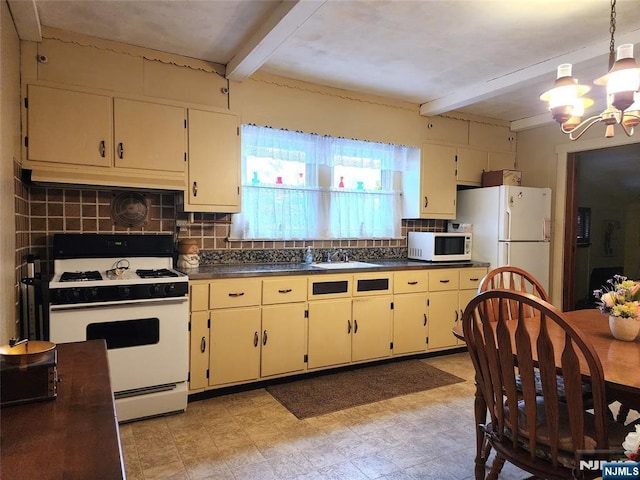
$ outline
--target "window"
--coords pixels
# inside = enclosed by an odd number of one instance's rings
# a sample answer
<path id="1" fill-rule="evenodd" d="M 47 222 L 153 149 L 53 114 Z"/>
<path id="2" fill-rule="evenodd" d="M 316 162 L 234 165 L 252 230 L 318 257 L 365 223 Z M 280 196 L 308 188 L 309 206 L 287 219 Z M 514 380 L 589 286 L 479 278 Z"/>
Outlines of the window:
<path id="1" fill-rule="evenodd" d="M 591 209 L 586 207 L 578 207 L 577 224 L 577 246 L 588 246 L 591 244 L 590 239 L 590 231 L 591 213 Z"/>
<path id="2" fill-rule="evenodd" d="M 419 155 L 418 149 L 379 143 L 342 139 L 244 124 L 242 128 L 242 152 L 243 204 L 242 213 L 234 215 L 230 238 L 275 240 L 304 239 L 370 238 L 396 238 L 400 236 L 401 211 L 400 192 L 393 187 L 400 184 L 401 175 L 408 155 Z"/>

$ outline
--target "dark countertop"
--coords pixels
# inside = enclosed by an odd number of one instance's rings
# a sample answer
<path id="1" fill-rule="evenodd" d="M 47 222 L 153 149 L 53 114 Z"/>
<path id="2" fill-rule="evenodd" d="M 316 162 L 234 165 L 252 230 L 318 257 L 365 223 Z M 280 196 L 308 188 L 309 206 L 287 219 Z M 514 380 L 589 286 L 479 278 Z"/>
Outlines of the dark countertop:
<path id="1" fill-rule="evenodd" d="M 119 479 L 125 478 L 113 397 L 110 382 L 106 345 L 103 339 L 83 342 L 66 343 L 57 345 L 58 356 L 57 369 L 59 378 L 57 398 L 34 403 L 5 407 L 1 411 L 0 461 L 3 479 L 48 479 L 52 480 Z"/>
<path id="2" fill-rule="evenodd" d="M 200 280 L 241 277 L 272 276 L 323 274 L 358 273 L 381 271 L 424 269 L 459 268 L 476 267 L 488 267 L 489 263 L 468 261 L 462 262 L 428 262 L 403 259 L 389 260 L 362 260 L 377 265 L 373 267 L 360 267 L 337 269 L 325 269 L 302 263 L 232 264 L 203 265 L 193 269 L 178 269 L 188 275 L 190 280 Z"/>

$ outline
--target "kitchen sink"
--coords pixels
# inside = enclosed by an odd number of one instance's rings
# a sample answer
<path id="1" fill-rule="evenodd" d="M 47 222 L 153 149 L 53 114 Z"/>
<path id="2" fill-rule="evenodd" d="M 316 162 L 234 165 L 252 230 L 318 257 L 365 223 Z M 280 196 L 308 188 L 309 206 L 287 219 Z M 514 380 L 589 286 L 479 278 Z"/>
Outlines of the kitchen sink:
<path id="1" fill-rule="evenodd" d="M 339 269 L 358 268 L 378 267 L 380 265 L 371 263 L 355 261 L 350 261 L 348 262 L 328 262 L 316 263 L 312 264 L 313 267 L 327 269 L 335 270 Z"/>

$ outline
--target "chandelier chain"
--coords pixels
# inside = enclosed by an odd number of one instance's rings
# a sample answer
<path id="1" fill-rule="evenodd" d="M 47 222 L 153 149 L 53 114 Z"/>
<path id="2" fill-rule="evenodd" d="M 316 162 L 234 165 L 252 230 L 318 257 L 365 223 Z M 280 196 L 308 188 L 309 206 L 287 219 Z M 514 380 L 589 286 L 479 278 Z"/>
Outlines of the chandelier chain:
<path id="1" fill-rule="evenodd" d="M 616 0 L 611 0 L 610 28 L 609 29 L 611 36 L 610 41 L 609 64 L 609 69 L 611 69 L 615 61 L 615 42 L 614 38 L 616 27 Z"/>

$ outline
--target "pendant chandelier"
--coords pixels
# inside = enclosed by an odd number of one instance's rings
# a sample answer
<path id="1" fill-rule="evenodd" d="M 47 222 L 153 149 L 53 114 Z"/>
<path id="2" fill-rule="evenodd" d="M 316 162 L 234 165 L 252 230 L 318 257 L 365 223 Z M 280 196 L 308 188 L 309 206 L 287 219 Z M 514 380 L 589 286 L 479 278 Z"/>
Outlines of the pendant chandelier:
<path id="1" fill-rule="evenodd" d="M 571 140 L 577 140 L 592 126 L 600 122 L 606 126 L 605 137 L 610 138 L 614 136 L 614 128 L 617 123 L 628 137 L 634 134 L 634 127 L 640 123 L 640 68 L 633 55 L 633 44 L 620 45 L 616 53 L 614 37 L 616 24 L 616 0 L 611 0 L 609 70 L 607 74 L 595 80 L 593 84 L 607 86 L 607 108 L 598 115 L 582 120 L 585 109 L 593 105 L 594 101 L 584 96 L 592 87 L 580 84 L 572 76 L 572 64 L 559 65 L 554 87 L 541 95 L 540 99 L 549 103 L 552 118 L 561 125 L 562 132 L 569 135 Z"/>

